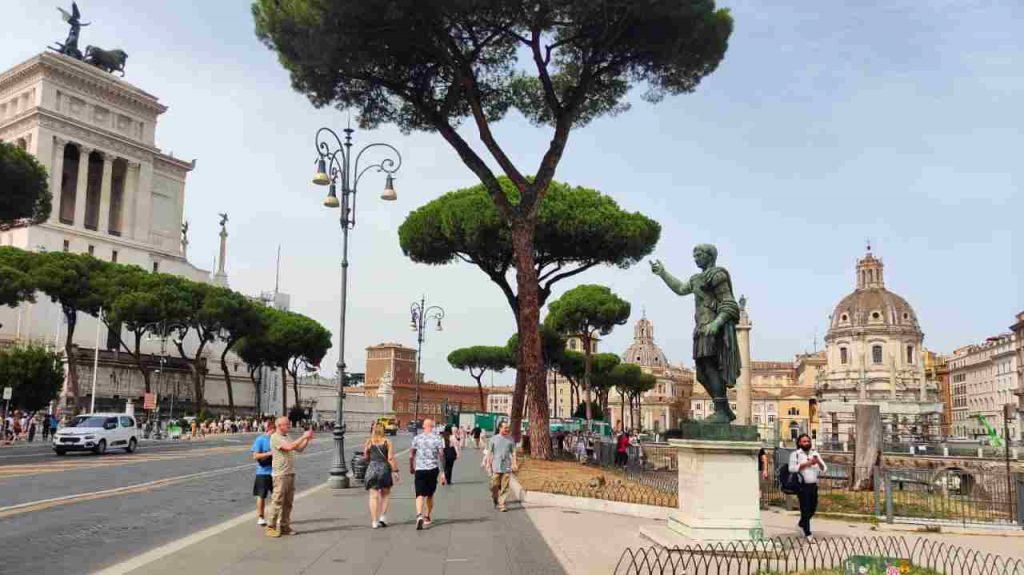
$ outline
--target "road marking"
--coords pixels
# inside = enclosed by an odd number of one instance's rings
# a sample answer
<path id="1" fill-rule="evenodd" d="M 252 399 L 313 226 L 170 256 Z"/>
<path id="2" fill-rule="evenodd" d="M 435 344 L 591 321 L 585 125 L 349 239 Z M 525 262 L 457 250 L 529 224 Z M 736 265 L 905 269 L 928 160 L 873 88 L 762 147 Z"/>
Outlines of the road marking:
<path id="1" fill-rule="evenodd" d="M 152 481 L 133 485 L 93 492 L 82 493 L 14 505 L 0 508 L 0 519 L 16 515 L 44 510 L 54 507 L 105 498 L 117 495 L 142 492 L 190 480 L 221 475 L 243 469 L 250 469 L 254 466 L 251 462 L 237 466 L 223 468 Z M 311 456 L 332 452 L 331 448 L 309 454 Z"/>
<path id="2" fill-rule="evenodd" d="M 74 459 L 65 459 L 53 460 L 36 464 L 17 464 L 0 466 L 0 480 L 23 476 L 102 467 L 112 467 L 156 461 L 186 459 L 224 453 L 240 452 L 238 447 L 211 447 L 175 453 L 159 453 L 128 454 L 99 458 L 90 458 L 77 463 Z"/>
<path id="3" fill-rule="evenodd" d="M 244 523 L 252 520 L 254 514 L 251 510 L 234 518 L 196 533 L 177 540 L 102 570 L 94 573 L 94 575 L 123 575 L 184 549 L 207 538 L 212 537 Z M 295 500 L 301 499 L 326 488 L 327 484 L 323 483 L 295 495 Z"/>
<path id="4" fill-rule="evenodd" d="M 93 575 L 124 575 L 175 553 L 195 544 L 252 520 L 253 512 L 249 511 L 234 518 L 172 542 L 137 556 L 94 573 Z M 326 482 L 296 494 L 295 500 L 304 498 L 327 488 Z M 396 458 L 409 452 L 409 448 L 395 454 Z M 333 450 L 326 450 L 323 452 L 330 452 Z"/>

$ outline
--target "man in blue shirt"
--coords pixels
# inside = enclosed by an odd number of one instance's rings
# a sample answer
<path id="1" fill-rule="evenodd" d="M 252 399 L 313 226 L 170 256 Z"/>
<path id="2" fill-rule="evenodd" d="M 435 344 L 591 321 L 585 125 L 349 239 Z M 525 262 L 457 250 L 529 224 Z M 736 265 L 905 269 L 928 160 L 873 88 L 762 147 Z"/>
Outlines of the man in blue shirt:
<path id="1" fill-rule="evenodd" d="M 270 444 L 270 436 L 274 430 L 273 423 L 268 420 L 265 424 L 265 433 L 258 436 L 255 440 L 251 449 L 252 454 L 257 466 L 253 490 L 253 494 L 256 498 L 256 508 L 258 516 L 257 525 L 262 526 L 267 525 L 264 515 L 265 502 L 270 496 L 273 490 L 272 469 L 272 452 Z"/>

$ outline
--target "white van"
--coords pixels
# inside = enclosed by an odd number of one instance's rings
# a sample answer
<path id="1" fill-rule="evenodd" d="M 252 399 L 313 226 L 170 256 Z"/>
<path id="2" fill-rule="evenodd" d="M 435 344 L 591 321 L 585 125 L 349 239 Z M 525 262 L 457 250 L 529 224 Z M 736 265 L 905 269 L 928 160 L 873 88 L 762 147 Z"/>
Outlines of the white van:
<path id="1" fill-rule="evenodd" d="M 69 425 L 58 430 L 53 439 L 52 446 L 57 456 L 63 456 L 69 451 L 92 451 L 97 454 L 103 454 L 110 448 L 122 448 L 129 453 L 134 452 L 138 444 L 138 429 L 134 417 L 123 413 L 97 413 L 76 416 Z"/>

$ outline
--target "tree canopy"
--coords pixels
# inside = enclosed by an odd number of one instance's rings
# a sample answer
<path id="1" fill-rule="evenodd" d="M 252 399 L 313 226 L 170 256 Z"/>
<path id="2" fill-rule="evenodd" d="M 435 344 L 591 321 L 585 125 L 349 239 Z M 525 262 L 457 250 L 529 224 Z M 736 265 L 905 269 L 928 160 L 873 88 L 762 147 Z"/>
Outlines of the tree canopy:
<path id="1" fill-rule="evenodd" d="M 617 296 L 604 286 L 588 284 L 578 286 L 566 292 L 558 299 L 548 304 L 549 312 L 543 325 L 568 336 L 578 337 L 583 345 L 584 355 L 584 380 L 583 384 L 587 399 L 586 404 L 589 409 L 591 390 L 595 383 L 592 379 L 592 352 L 594 339 L 598 334 L 607 335 L 615 326 L 624 324 L 629 318 L 631 305 Z"/>
<path id="2" fill-rule="evenodd" d="M 314 105 L 357 110 L 359 123 L 364 129 L 391 122 L 404 131 L 435 130 L 484 185 L 496 209 L 511 231 L 518 298 L 517 328 L 522 339 L 512 424 L 514 431 L 520 427 L 515 404 L 524 384 L 530 387 L 529 421 L 534 457 L 550 458 L 547 392 L 540 342 L 540 280 L 533 257 L 538 208 L 552 181 L 573 129 L 602 115 L 623 112 L 631 86 L 644 86 L 644 98 L 654 102 L 666 95 L 692 92 L 724 57 L 733 23 L 727 10 L 716 8 L 713 0 L 626 2 L 619 0 L 343 0 L 255 0 L 253 10 L 257 37 L 278 55 L 279 62 L 289 71 L 294 89 L 306 95 Z M 526 170 L 512 162 L 491 128 L 513 108 L 536 125 L 551 126 L 536 169 Z M 472 144 L 456 128 L 469 118 L 483 147 Z M 506 194 L 490 161 L 510 180 L 518 192 L 515 203 Z"/>
<path id="3" fill-rule="evenodd" d="M 477 383 L 481 410 L 486 410 L 486 403 L 482 383 L 482 377 L 488 371 L 500 373 L 510 366 L 511 360 L 508 348 L 499 346 L 472 346 L 453 350 L 446 359 L 453 368 L 466 371 L 472 376 Z"/>
<path id="4" fill-rule="evenodd" d="M 611 265 L 626 269 L 651 253 L 660 237 L 661 227 L 657 222 L 641 214 L 623 211 L 613 199 L 591 189 L 553 182 L 538 209 L 534 257 L 534 264 L 541 284 L 540 305 L 544 304 L 556 282 L 576 275 L 598 265 Z M 498 212 L 483 184 L 445 194 L 410 213 L 399 229 L 400 244 L 405 255 L 417 263 L 441 265 L 461 260 L 476 265 L 501 289 L 514 313 L 518 311 L 518 298 L 507 274 L 514 264 L 511 231 Z M 508 177 L 501 177 L 500 182 L 506 195 L 516 201 L 518 192 Z"/>
<path id="5" fill-rule="evenodd" d="M 31 344 L 23 347 L 13 347 L 0 350 L 0 381 L 6 386 L 12 386 L 12 406 L 31 412 L 45 408 L 58 394 L 64 382 L 64 372 L 61 360 L 59 355 L 40 346 Z"/>
<path id="6" fill-rule="evenodd" d="M 31 275 L 31 268 L 37 262 L 30 253 L 11 247 L 0 247 L 0 305 L 14 307 L 25 301 L 34 301 L 34 295 L 36 287 Z"/>
<path id="7" fill-rule="evenodd" d="M 28 152 L 15 145 L 0 141 L 0 227 L 23 221 L 27 224 L 38 224 L 47 220 L 51 211 L 51 194 L 49 190 L 48 175 L 44 167 Z"/>

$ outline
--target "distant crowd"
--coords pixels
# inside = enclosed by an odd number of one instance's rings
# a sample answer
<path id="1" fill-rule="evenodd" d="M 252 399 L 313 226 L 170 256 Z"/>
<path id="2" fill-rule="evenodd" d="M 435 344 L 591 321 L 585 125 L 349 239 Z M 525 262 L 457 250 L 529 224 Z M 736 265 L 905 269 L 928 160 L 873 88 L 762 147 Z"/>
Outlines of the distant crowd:
<path id="1" fill-rule="evenodd" d="M 24 441 L 31 442 L 35 440 L 37 434 L 41 435 L 44 441 L 48 439 L 51 433 L 55 433 L 59 426 L 57 418 L 40 411 L 31 413 L 19 410 L 15 410 L 5 415 L 0 432 L 0 439 L 4 445 L 10 445 L 15 442 Z"/>

